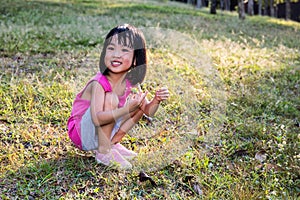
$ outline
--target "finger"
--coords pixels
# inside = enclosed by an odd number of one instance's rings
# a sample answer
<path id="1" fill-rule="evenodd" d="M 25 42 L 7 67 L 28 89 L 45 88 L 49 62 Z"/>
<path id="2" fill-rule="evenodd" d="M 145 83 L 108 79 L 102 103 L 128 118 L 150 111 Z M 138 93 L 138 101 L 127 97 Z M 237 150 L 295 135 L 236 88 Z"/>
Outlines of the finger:
<path id="1" fill-rule="evenodd" d="M 170 94 L 167 92 L 159 92 L 161 93 L 157 93 L 157 95 L 162 96 L 166 96 Z"/>
<path id="2" fill-rule="evenodd" d="M 140 84 L 138 83 L 137 87 L 139 92 L 143 92 L 142 91 Z"/>
<path id="3" fill-rule="evenodd" d="M 167 87 L 163 87 L 159 89 L 157 90 L 159 91 L 167 91 L 169 89 Z"/>
<path id="4" fill-rule="evenodd" d="M 166 90 L 159 90 L 155 92 L 164 93 L 168 93 L 170 91 Z"/>
<path id="5" fill-rule="evenodd" d="M 156 96 L 158 97 L 165 100 L 166 99 L 169 97 L 169 94 L 163 94 L 165 95 L 160 95 Z"/>
<path id="6" fill-rule="evenodd" d="M 143 93 L 142 94 L 141 98 L 143 101 L 146 97 L 148 93 L 148 91 L 147 91 Z"/>
<path id="7" fill-rule="evenodd" d="M 169 96 L 169 93 L 156 93 L 157 98 L 158 97 Z"/>
<path id="8" fill-rule="evenodd" d="M 141 106 L 145 99 L 148 93 L 148 91 L 144 92 L 146 93 L 143 93 L 140 99 L 140 106 Z"/>

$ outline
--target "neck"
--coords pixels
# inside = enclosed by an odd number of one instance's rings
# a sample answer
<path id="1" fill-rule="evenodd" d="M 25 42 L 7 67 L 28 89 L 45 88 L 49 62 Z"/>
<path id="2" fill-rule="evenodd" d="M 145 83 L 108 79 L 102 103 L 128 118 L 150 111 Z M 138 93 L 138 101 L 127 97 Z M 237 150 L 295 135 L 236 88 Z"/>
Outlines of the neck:
<path id="1" fill-rule="evenodd" d="M 124 82 L 125 78 L 125 77 L 127 73 L 118 74 L 110 73 L 107 76 L 107 78 L 109 81 L 111 85 L 113 90 L 118 87 Z"/>

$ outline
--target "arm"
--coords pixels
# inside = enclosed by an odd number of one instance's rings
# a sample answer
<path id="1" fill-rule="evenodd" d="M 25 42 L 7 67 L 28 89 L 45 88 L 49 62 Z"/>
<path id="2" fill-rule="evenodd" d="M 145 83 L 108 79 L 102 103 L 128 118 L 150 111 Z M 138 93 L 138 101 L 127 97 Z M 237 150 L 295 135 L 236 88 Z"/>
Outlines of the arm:
<path id="1" fill-rule="evenodd" d="M 143 102 L 143 107 L 142 105 L 141 110 L 142 110 L 145 112 L 143 113 L 150 117 L 153 117 L 157 110 L 160 104 L 160 101 L 156 100 L 155 96 L 152 100 L 153 101 L 148 102 L 150 101 L 145 100 L 145 102 Z"/>
<path id="2" fill-rule="evenodd" d="M 93 121 L 95 125 L 96 126 L 100 126 L 113 122 L 117 119 L 134 111 L 139 108 L 139 105 L 141 101 L 141 99 L 137 98 L 138 99 L 133 99 L 127 104 L 124 107 L 106 111 L 104 110 L 105 100 L 105 92 L 99 83 L 95 82 L 92 82 L 91 93 L 91 113 Z"/>
<path id="3" fill-rule="evenodd" d="M 156 91 L 156 94 L 152 101 L 150 102 L 145 98 L 144 97 L 140 107 L 140 108 L 135 111 L 136 112 L 130 113 L 133 115 L 129 118 L 125 119 L 124 123 L 123 123 L 118 131 L 112 139 L 112 143 L 116 143 L 121 141 L 121 140 L 128 131 L 139 121 L 141 117 L 145 114 L 149 116 L 153 116 L 157 110 L 161 101 L 165 100 L 169 97 L 169 93 L 167 89 L 166 88 L 162 88 L 161 90 Z M 148 92 L 144 93 L 147 94 L 147 93 Z"/>
<path id="4" fill-rule="evenodd" d="M 152 117 L 153 117 L 157 110 L 160 104 L 160 102 L 166 100 L 169 96 L 169 92 L 167 88 L 164 87 L 156 91 L 155 95 L 151 102 L 149 102 L 145 99 L 143 103 L 142 104 L 141 108 L 147 116 Z"/>

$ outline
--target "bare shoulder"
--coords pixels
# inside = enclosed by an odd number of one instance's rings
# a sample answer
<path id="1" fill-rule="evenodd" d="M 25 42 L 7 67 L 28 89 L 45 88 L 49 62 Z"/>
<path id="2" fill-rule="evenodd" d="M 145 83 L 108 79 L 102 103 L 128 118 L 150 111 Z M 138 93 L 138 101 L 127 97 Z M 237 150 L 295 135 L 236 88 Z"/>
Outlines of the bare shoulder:
<path id="1" fill-rule="evenodd" d="M 89 83 L 85 89 L 83 93 L 81 98 L 88 100 L 90 100 L 93 93 L 95 92 L 100 93 L 104 93 L 104 91 L 101 85 L 96 81 L 93 81 Z"/>

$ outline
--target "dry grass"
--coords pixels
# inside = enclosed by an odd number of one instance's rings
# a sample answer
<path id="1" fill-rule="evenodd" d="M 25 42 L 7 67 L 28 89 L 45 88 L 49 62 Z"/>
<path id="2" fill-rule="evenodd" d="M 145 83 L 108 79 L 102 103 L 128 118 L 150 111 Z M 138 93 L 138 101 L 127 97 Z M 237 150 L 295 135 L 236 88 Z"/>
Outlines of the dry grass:
<path id="1" fill-rule="evenodd" d="M 2 199 L 197 199 L 296 199 L 299 195 L 299 141 L 299 45 L 299 24 L 262 17 L 253 17 L 241 22 L 233 12 L 215 16 L 210 15 L 207 9 L 198 10 L 172 2 L 146 1 L 125 2 L 95 1 L 24 1 L 13 0 L 0 4 L 0 65 L 1 71 L 0 110 L 0 147 L 0 191 Z M 149 69 L 142 88 L 151 92 L 160 85 L 167 85 L 172 95 L 168 102 L 163 104 L 150 125 L 147 120 L 141 121 L 124 140 L 124 144 L 140 153 L 134 162 L 134 169 L 130 171 L 121 171 L 95 164 L 91 153 L 80 151 L 72 146 L 67 136 L 66 123 L 75 95 L 96 71 L 103 38 L 107 31 L 115 25 L 124 22 L 128 22 L 143 28 L 148 43 Z M 138 176 L 142 169 L 159 185 L 155 187 L 148 182 L 140 182 Z"/>

